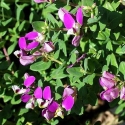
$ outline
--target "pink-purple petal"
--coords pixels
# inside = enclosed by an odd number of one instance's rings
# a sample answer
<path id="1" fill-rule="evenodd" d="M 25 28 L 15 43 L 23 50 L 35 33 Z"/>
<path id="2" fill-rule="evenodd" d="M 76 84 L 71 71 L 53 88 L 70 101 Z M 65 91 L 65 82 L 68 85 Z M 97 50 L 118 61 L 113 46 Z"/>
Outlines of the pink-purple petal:
<path id="1" fill-rule="evenodd" d="M 24 84 L 26 87 L 30 87 L 34 82 L 35 81 L 35 77 L 33 76 L 29 76 L 28 78 L 24 80 Z"/>
<path id="2" fill-rule="evenodd" d="M 69 29 L 73 28 L 73 25 L 75 25 L 75 21 L 72 16 L 68 13 L 67 13 L 65 14 L 64 15 L 64 24 L 67 29 Z"/>
<path id="3" fill-rule="evenodd" d="M 64 23 L 64 14 L 66 13 L 70 13 L 68 11 L 63 8 L 60 8 L 58 12 L 59 17 Z"/>
<path id="4" fill-rule="evenodd" d="M 121 99 L 125 100 L 125 87 L 123 86 L 120 93 L 120 99 Z"/>
<path id="5" fill-rule="evenodd" d="M 48 106 L 48 110 L 52 112 L 56 112 L 57 108 L 58 110 L 59 105 L 56 101 L 52 101 L 52 103 Z"/>
<path id="6" fill-rule="evenodd" d="M 20 59 L 20 63 L 25 66 L 26 65 L 33 63 L 35 60 L 34 56 L 30 55 L 31 56 L 21 56 Z"/>
<path id="7" fill-rule="evenodd" d="M 27 45 L 27 50 L 31 50 L 35 48 L 39 45 L 39 42 L 34 41 L 30 43 Z"/>
<path id="8" fill-rule="evenodd" d="M 78 8 L 76 15 L 76 19 L 79 24 L 82 25 L 83 23 L 83 15 L 82 8 Z"/>
<path id="9" fill-rule="evenodd" d="M 22 102 L 26 103 L 27 102 L 30 100 L 31 96 L 32 95 L 25 94 L 21 96 L 21 98 Z"/>
<path id="10" fill-rule="evenodd" d="M 20 37 L 18 42 L 20 49 L 21 49 L 25 50 L 27 46 L 26 42 L 25 37 Z"/>
<path id="11" fill-rule="evenodd" d="M 64 90 L 63 94 L 63 98 L 67 97 L 68 96 L 73 94 L 74 92 L 75 91 L 71 88 L 66 87 Z"/>
<path id="12" fill-rule="evenodd" d="M 46 118 L 48 120 L 50 120 L 54 117 L 55 113 L 53 112 L 51 112 L 46 108 L 42 110 L 42 116 Z"/>
<path id="13" fill-rule="evenodd" d="M 66 109 L 66 111 L 70 110 L 73 106 L 74 104 L 74 100 L 72 96 L 68 96 L 63 100 L 62 105 L 62 107 Z"/>
<path id="14" fill-rule="evenodd" d="M 80 46 L 79 45 L 81 39 L 81 36 L 74 36 L 74 37 L 72 41 L 72 45 L 76 46 Z"/>
<path id="15" fill-rule="evenodd" d="M 42 88 L 41 87 L 37 87 L 34 92 L 34 95 L 36 99 L 42 98 Z"/>
<path id="16" fill-rule="evenodd" d="M 27 38 L 27 40 L 35 40 L 33 39 L 37 38 L 38 34 L 38 32 L 33 31 L 28 33 L 25 35 L 25 38 Z"/>
<path id="17" fill-rule="evenodd" d="M 114 75 L 106 71 L 104 71 L 102 75 L 104 77 L 108 79 L 114 79 L 116 77 Z"/>
<path id="18" fill-rule="evenodd" d="M 105 89 L 109 89 L 113 87 L 114 87 L 115 83 L 113 80 L 102 77 L 100 77 L 99 81 L 101 86 Z"/>
<path id="19" fill-rule="evenodd" d="M 43 91 L 43 98 L 46 100 L 50 100 L 51 98 L 51 91 L 50 86 L 46 86 Z"/>

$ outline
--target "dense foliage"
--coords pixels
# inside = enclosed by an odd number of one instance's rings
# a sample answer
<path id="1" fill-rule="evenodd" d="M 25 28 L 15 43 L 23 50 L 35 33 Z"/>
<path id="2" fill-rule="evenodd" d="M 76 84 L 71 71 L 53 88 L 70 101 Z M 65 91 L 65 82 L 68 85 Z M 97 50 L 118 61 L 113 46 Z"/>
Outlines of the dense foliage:
<path id="1" fill-rule="evenodd" d="M 125 106 L 125 89 L 124 85 L 125 75 L 125 60 L 124 56 L 125 52 L 125 5 L 124 0 L 49 0 L 1 0 L 0 3 L 0 73 L 1 77 L 0 86 L 0 124 L 11 125 L 46 125 L 48 124 L 55 125 L 68 115 L 74 118 L 74 123 L 68 123 L 72 125 L 80 123 L 76 119 L 75 115 L 83 115 L 87 104 L 89 104 L 93 106 L 98 105 L 98 99 L 100 98 L 109 102 L 110 107 L 117 107 L 115 113 L 120 114 L 120 118 L 124 120 L 125 116 L 124 110 Z"/>

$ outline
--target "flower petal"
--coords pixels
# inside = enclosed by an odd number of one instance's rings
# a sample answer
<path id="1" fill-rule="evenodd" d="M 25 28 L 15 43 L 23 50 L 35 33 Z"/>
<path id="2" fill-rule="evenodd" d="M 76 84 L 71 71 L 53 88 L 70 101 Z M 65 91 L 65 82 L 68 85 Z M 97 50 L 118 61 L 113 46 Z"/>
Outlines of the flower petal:
<path id="1" fill-rule="evenodd" d="M 26 65 L 33 63 L 35 60 L 34 56 L 30 55 L 31 56 L 21 56 L 20 59 L 20 63 L 25 66 Z"/>
<path id="2" fill-rule="evenodd" d="M 38 32 L 33 31 L 28 33 L 25 35 L 25 39 L 26 38 L 29 40 L 35 40 L 33 39 L 37 38 L 38 34 Z"/>
<path id="3" fill-rule="evenodd" d="M 114 81 L 103 77 L 100 77 L 99 81 L 101 86 L 105 89 L 109 89 L 113 87 L 114 87 L 115 83 Z"/>
<path id="4" fill-rule="evenodd" d="M 25 94 L 21 96 L 21 98 L 22 102 L 26 103 L 27 102 L 30 100 L 31 96 L 32 95 Z"/>
<path id="5" fill-rule="evenodd" d="M 82 25 L 83 23 L 83 15 L 82 8 L 78 8 L 76 15 L 76 19 L 79 24 Z"/>
<path id="6" fill-rule="evenodd" d="M 28 51 L 33 49 L 37 47 L 39 44 L 40 43 L 35 41 L 33 42 L 32 42 L 27 45 L 27 49 Z"/>
<path id="7" fill-rule="evenodd" d="M 26 87 L 30 87 L 33 83 L 35 81 L 35 77 L 33 76 L 29 76 L 28 78 L 24 80 L 24 84 Z"/>
<path id="8" fill-rule="evenodd" d="M 20 37 L 18 42 L 20 49 L 21 49 L 25 50 L 27 46 L 26 42 L 25 37 Z"/>
<path id="9" fill-rule="evenodd" d="M 50 86 L 46 86 L 43 91 L 43 98 L 47 100 L 50 100 L 51 98 L 51 91 Z"/>
<path id="10" fill-rule="evenodd" d="M 74 36 L 74 37 L 72 41 L 72 45 L 76 46 L 80 46 L 79 45 L 81 39 L 81 36 Z"/>
<path id="11" fill-rule="evenodd" d="M 46 108 L 47 109 L 43 109 L 42 112 L 42 116 L 46 118 L 48 120 L 50 120 L 54 117 L 55 113 L 51 112 Z"/>
<path id="12" fill-rule="evenodd" d="M 54 46 L 52 42 L 45 42 L 43 46 L 44 51 L 48 53 L 54 50 L 55 47 Z"/>
<path id="13" fill-rule="evenodd" d="M 42 98 L 42 88 L 41 87 L 37 87 L 34 92 L 34 95 L 36 99 Z"/>
<path id="14" fill-rule="evenodd" d="M 71 88 L 66 87 L 64 90 L 63 94 L 63 98 L 67 97 L 68 96 L 73 94 L 74 92 L 75 91 Z"/>
<path id="15" fill-rule="evenodd" d="M 74 104 L 74 100 L 72 96 L 68 96 L 63 100 L 62 105 L 62 107 L 66 109 L 66 111 L 70 110 L 73 106 Z"/>
<path id="16" fill-rule="evenodd" d="M 64 14 L 66 13 L 70 13 L 68 11 L 63 8 L 60 8 L 58 12 L 59 17 L 63 22 L 64 20 Z"/>
<path id="17" fill-rule="evenodd" d="M 75 25 L 75 21 L 72 16 L 68 13 L 67 13 L 65 14 L 64 15 L 64 24 L 67 29 L 69 29 L 73 28 L 73 25 Z"/>
<path id="18" fill-rule="evenodd" d="M 114 79 L 116 77 L 114 75 L 106 71 L 104 71 L 102 75 L 104 77 L 108 79 Z"/>
<path id="19" fill-rule="evenodd" d="M 56 112 L 57 108 L 58 110 L 59 104 L 55 101 L 54 101 L 48 106 L 48 110 L 52 112 Z"/>

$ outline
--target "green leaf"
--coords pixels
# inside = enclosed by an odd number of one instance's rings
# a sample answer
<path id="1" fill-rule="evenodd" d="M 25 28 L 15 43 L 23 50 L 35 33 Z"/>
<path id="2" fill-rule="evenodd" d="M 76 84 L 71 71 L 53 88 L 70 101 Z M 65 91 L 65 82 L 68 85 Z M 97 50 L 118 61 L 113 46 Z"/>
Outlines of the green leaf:
<path id="1" fill-rule="evenodd" d="M 28 112 L 29 110 L 30 109 L 22 108 L 21 108 L 18 115 L 19 115 L 19 116 L 24 114 Z"/>
<path id="2" fill-rule="evenodd" d="M 99 31 L 97 35 L 96 39 L 101 40 L 106 40 L 106 38 L 105 34 L 101 31 Z"/>
<path id="3" fill-rule="evenodd" d="M 95 73 L 94 73 L 90 75 L 89 75 L 83 79 L 83 83 L 84 82 L 88 84 L 93 85 L 93 80 L 95 77 Z"/>
<path id="4" fill-rule="evenodd" d="M 112 40 L 108 40 L 108 43 L 106 45 L 106 49 L 110 50 L 108 51 L 113 51 L 113 47 L 111 41 Z"/>
<path id="5" fill-rule="evenodd" d="M 45 22 L 41 21 L 36 21 L 32 23 L 32 27 L 37 31 L 40 33 L 45 29 Z"/>
<path id="6" fill-rule="evenodd" d="M 48 62 L 38 61 L 40 62 L 37 62 L 31 65 L 30 68 L 32 71 L 39 71 L 46 70 L 51 66 L 51 62 L 50 61 Z"/>
<path id="7" fill-rule="evenodd" d="M 90 18 L 87 20 L 87 24 L 92 24 L 98 22 L 99 19 L 96 17 L 92 18 Z"/>
<path id="8" fill-rule="evenodd" d="M 2 7 L 8 10 L 10 10 L 10 8 L 6 3 L 2 1 L 0 4 L 1 6 Z"/>
<path id="9" fill-rule="evenodd" d="M 20 104 L 21 102 L 20 96 L 15 94 L 11 100 L 11 104 L 15 105 L 16 104 Z"/>
<path id="10" fill-rule="evenodd" d="M 118 66 L 116 58 L 114 54 L 112 52 L 111 57 L 111 65 L 117 68 L 118 68 Z"/>
<path id="11" fill-rule="evenodd" d="M 67 72 L 71 75 L 77 77 L 82 77 L 83 75 L 82 71 L 80 70 L 83 70 L 79 67 L 73 67 L 71 68 L 67 68 Z"/>
<path id="12" fill-rule="evenodd" d="M 119 72 L 121 72 L 124 77 L 125 80 L 125 62 L 123 61 L 122 61 L 119 66 Z"/>
<path id="13" fill-rule="evenodd" d="M 97 28 L 97 24 L 93 24 L 95 25 L 90 26 L 90 30 L 94 32 L 94 30 L 95 32 Z"/>
<path id="14" fill-rule="evenodd" d="M 9 47 L 7 50 L 9 56 L 12 52 L 13 52 L 17 44 L 17 42 L 12 42 L 14 43 L 10 46 Z M 16 37 L 15 38 L 16 40 Z"/>
<path id="15" fill-rule="evenodd" d="M 52 71 L 51 73 L 51 77 L 54 79 L 60 79 L 64 78 L 68 76 L 67 74 L 64 74 L 64 69 L 60 69 L 60 67 L 57 69 Z"/>
<path id="16" fill-rule="evenodd" d="M 112 5 L 108 2 L 106 1 L 104 5 L 105 8 L 111 11 L 114 11 L 114 9 Z"/>

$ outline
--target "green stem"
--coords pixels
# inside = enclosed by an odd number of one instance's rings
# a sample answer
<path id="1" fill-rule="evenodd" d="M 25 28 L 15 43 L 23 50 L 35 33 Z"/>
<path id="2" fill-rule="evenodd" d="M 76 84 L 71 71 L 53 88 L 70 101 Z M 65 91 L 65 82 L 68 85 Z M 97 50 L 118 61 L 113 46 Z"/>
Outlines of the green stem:
<path id="1" fill-rule="evenodd" d="M 57 60 L 50 56 L 47 58 L 50 59 L 50 60 L 55 62 L 61 65 L 63 64 L 61 61 Z"/>

